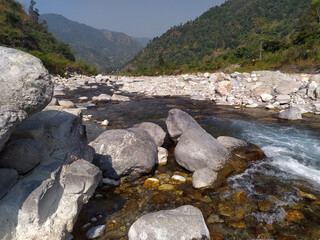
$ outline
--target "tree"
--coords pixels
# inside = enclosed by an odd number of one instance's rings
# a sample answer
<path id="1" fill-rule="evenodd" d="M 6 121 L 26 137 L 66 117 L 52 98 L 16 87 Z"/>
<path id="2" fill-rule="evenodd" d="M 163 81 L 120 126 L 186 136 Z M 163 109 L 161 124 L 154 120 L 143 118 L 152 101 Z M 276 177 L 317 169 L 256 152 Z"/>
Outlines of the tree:
<path id="1" fill-rule="evenodd" d="M 312 2 L 312 6 L 313 6 L 316 12 L 318 20 L 318 23 L 320 23 L 320 0 L 313 0 Z"/>
<path id="2" fill-rule="evenodd" d="M 273 34 L 272 24 L 269 22 L 268 22 L 266 18 L 254 18 L 252 19 L 253 27 L 250 36 L 252 41 L 254 45 L 257 45 L 259 52 L 259 60 L 262 61 L 262 55 L 264 43 L 268 41 L 274 40 Z"/>
<path id="3" fill-rule="evenodd" d="M 36 8 L 35 7 L 36 2 L 33 0 L 31 0 L 30 3 L 28 11 L 29 15 L 34 22 L 38 23 L 39 18 L 40 14 L 39 15 L 39 10 Z"/>

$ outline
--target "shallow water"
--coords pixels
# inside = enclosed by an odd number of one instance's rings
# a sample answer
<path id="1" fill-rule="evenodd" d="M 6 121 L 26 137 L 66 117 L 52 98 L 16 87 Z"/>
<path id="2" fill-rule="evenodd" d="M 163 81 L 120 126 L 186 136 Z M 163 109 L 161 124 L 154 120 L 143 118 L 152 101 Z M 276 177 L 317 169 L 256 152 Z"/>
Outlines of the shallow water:
<path id="1" fill-rule="evenodd" d="M 164 145 L 170 152 L 168 165 L 158 168 L 156 172 L 142 178 L 131 184 L 125 183 L 116 188 L 106 189 L 101 187 L 95 192 L 104 195 L 100 198 L 93 198 L 84 207 L 75 226 L 73 234 L 76 239 L 85 239 L 85 234 L 88 228 L 82 229 L 83 224 L 90 222 L 91 217 L 97 217 L 97 222 L 91 222 L 93 226 L 100 224 L 106 224 L 107 228 L 106 235 L 100 239 L 127 239 L 127 232 L 133 222 L 145 213 L 164 209 L 169 209 L 188 204 L 198 207 L 202 212 L 206 220 L 212 239 L 320 239 L 320 157 L 320 117 L 313 115 L 306 115 L 302 121 L 292 122 L 277 120 L 277 111 L 268 111 L 256 109 L 237 109 L 233 107 L 217 106 L 207 101 L 196 102 L 185 98 L 164 97 L 160 98 L 148 98 L 131 95 L 133 100 L 129 102 L 99 104 L 95 107 L 84 111 L 84 114 L 91 114 L 95 120 L 100 120 L 108 119 L 110 126 L 103 127 L 93 121 L 85 123 L 89 140 L 92 140 L 105 130 L 130 127 L 134 124 L 148 121 L 156 123 L 165 129 L 165 119 L 169 110 L 173 108 L 178 108 L 187 112 L 194 117 L 204 129 L 215 137 L 223 135 L 236 137 L 253 143 L 262 148 L 267 157 L 263 161 L 252 163 L 244 173 L 229 177 L 225 186 L 212 190 L 193 190 L 190 180 L 183 184 L 173 184 L 169 179 L 176 170 L 188 177 L 193 176 L 175 163 L 173 154 L 174 144 L 167 138 Z M 161 184 L 166 183 L 174 185 L 174 189 L 166 192 L 155 189 L 146 189 L 142 187 L 144 180 L 154 175 L 160 179 Z M 317 201 L 301 197 L 299 191 L 310 193 L 317 197 Z M 215 221 L 209 220 L 211 216 L 217 216 L 221 220 Z M 73 92 L 75 98 L 82 93 Z"/>

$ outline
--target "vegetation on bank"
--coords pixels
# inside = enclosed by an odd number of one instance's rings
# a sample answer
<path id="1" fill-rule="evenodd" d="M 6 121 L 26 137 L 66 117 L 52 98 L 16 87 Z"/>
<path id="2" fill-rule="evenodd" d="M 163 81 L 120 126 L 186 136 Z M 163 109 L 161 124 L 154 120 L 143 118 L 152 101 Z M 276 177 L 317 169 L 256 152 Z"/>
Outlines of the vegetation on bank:
<path id="1" fill-rule="evenodd" d="M 28 11 L 29 15 L 25 12 L 20 4 L 14 0 L 0 0 L 0 45 L 3 46 L 20 49 L 33 55 L 41 59 L 43 63 L 50 73 L 62 75 L 68 70 L 88 74 L 95 74 L 97 73 L 96 69 L 82 62 L 76 62 L 75 59 L 74 54 L 68 45 L 54 38 L 52 34 L 48 32 L 46 25 L 38 23 L 39 13 L 35 6 L 35 2 L 31 0 Z"/>
<path id="2" fill-rule="evenodd" d="M 212 8 L 198 18 L 183 25 L 173 27 L 163 35 L 155 39 L 130 62 L 122 69 L 123 73 L 138 75 L 178 74 L 187 72 L 224 70 L 229 71 L 239 70 L 268 69 L 280 69 L 285 66 L 294 65 L 300 70 L 316 66 L 320 70 L 320 5 L 319 0 L 241 0 L 230 0 L 219 6 Z"/>

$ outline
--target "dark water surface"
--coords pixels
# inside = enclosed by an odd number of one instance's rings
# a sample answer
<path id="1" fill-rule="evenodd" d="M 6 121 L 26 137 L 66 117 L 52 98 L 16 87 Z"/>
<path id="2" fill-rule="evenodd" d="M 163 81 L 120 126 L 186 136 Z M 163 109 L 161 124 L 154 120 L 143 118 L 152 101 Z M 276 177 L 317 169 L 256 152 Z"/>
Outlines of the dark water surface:
<path id="1" fill-rule="evenodd" d="M 110 126 L 104 127 L 93 121 L 85 123 L 89 140 L 93 140 L 102 132 L 109 129 L 128 128 L 135 124 L 147 121 L 156 123 L 166 130 L 165 120 L 170 109 L 177 108 L 184 110 L 194 117 L 203 128 L 215 137 L 222 136 L 233 136 L 254 143 L 263 149 L 267 157 L 264 161 L 255 162 L 242 174 L 228 177 L 226 185 L 212 190 L 196 190 L 192 188 L 191 179 L 192 174 L 179 167 L 175 162 L 173 154 L 174 144 L 167 138 L 164 145 L 169 151 L 169 157 L 168 164 L 157 169 L 155 173 L 145 176 L 133 183 L 122 183 L 119 187 L 107 189 L 101 186 L 96 190 L 96 194 L 101 194 L 102 198 L 93 198 L 83 207 L 73 232 L 75 239 L 85 239 L 85 233 L 90 227 L 83 229 L 83 225 L 90 222 L 92 227 L 101 224 L 106 224 L 106 234 L 99 239 L 127 239 L 127 232 L 134 221 L 139 217 L 149 212 L 175 208 L 189 203 L 202 211 L 211 235 L 211 239 L 320 239 L 320 117 L 313 115 L 305 115 L 302 121 L 290 122 L 277 119 L 278 112 L 258 109 L 252 109 L 217 106 L 208 101 L 195 101 L 185 98 L 169 97 L 153 98 L 131 95 L 127 95 L 132 97 L 132 102 L 101 103 L 83 113 L 93 115 L 93 119 L 101 121 L 106 119 L 110 122 Z M 156 189 L 146 189 L 142 187 L 146 178 L 154 176 L 159 179 L 161 184 L 169 184 L 174 186 L 172 190 L 164 191 Z M 169 178 L 176 172 L 187 177 L 187 182 L 182 184 L 174 184 Z M 84 92 L 73 92 L 74 100 Z M 86 96 L 100 94 L 96 92 L 86 92 Z M 97 217 L 96 222 L 90 221 L 91 217 Z M 102 92 L 107 89 L 98 89 Z M 313 194 L 304 196 L 304 193 Z"/>

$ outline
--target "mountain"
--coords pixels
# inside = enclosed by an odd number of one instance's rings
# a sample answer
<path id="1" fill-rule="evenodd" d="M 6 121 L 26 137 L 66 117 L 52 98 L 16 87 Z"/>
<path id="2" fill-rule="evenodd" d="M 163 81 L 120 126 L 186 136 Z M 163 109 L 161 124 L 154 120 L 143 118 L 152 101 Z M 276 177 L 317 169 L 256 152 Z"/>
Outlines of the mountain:
<path id="1" fill-rule="evenodd" d="M 131 61 L 127 65 L 124 70 L 128 72 L 136 72 L 144 74 L 152 74 L 165 71 L 178 69 L 182 71 L 205 70 L 216 69 L 222 66 L 224 62 L 232 63 L 236 63 L 240 61 L 254 62 L 258 62 L 270 55 L 281 50 L 284 58 L 276 61 L 294 60 L 290 55 L 296 56 L 295 49 L 290 49 L 302 28 L 301 22 L 301 18 L 306 15 L 309 19 L 310 25 L 319 34 L 315 13 L 310 10 L 311 0 L 229 0 L 219 6 L 213 7 L 196 19 L 185 24 L 173 27 L 160 37 L 156 38 Z M 313 47 L 319 49 L 315 43 Z M 298 55 L 296 59 L 304 56 Z M 312 55 L 316 59 L 316 54 Z"/>
<path id="2" fill-rule="evenodd" d="M 135 40 L 123 33 L 113 32 L 106 30 L 102 30 L 96 29 L 87 25 L 72 21 L 58 14 L 43 14 L 40 19 L 44 20 L 50 32 L 61 41 L 68 43 L 76 54 L 76 59 L 81 60 L 94 65 L 101 72 L 106 72 L 118 68 L 128 61 L 144 47 Z"/>
<path id="3" fill-rule="evenodd" d="M 68 69 L 74 71 L 86 74 L 96 74 L 97 72 L 95 68 L 84 63 L 80 62 L 75 62 L 75 57 L 73 52 L 67 44 L 58 40 L 48 31 L 46 27 L 38 23 L 39 17 L 38 10 L 32 6 L 29 10 L 29 15 L 24 11 L 22 5 L 14 0 L 0 0 L 0 45 L 13 48 L 16 48 L 29 53 L 41 59 L 44 65 L 49 71 L 50 73 L 63 75 Z"/>
<path id="4" fill-rule="evenodd" d="M 141 37 L 131 37 L 134 39 L 138 42 L 144 47 L 147 46 L 147 45 L 152 39 L 153 38 Z"/>

